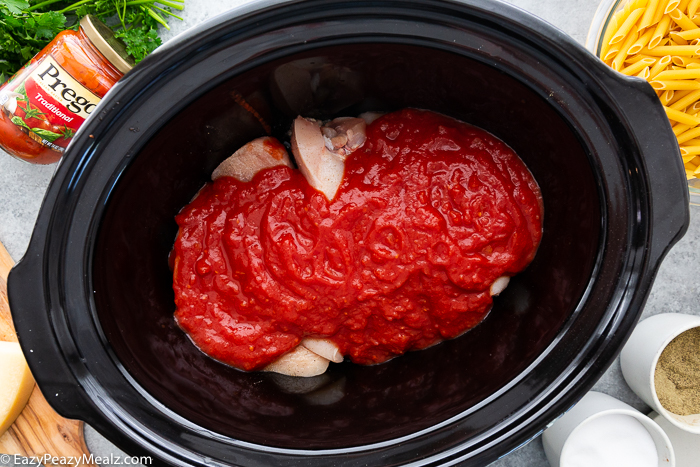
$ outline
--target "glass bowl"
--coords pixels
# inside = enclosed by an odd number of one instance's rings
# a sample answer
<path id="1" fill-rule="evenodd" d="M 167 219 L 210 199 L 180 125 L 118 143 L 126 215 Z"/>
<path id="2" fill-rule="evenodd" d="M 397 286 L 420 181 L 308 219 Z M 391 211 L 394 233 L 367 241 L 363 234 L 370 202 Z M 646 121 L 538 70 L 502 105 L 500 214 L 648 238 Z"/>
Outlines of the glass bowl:
<path id="1" fill-rule="evenodd" d="M 596 56 L 599 56 L 601 48 L 601 42 L 606 32 L 606 30 L 614 14 L 622 9 L 633 0 L 602 0 L 594 15 L 586 40 L 585 47 Z M 688 185 L 690 196 L 690 205 L 700 206 L 700 179 L 695 178 L 688 180 Z"/>

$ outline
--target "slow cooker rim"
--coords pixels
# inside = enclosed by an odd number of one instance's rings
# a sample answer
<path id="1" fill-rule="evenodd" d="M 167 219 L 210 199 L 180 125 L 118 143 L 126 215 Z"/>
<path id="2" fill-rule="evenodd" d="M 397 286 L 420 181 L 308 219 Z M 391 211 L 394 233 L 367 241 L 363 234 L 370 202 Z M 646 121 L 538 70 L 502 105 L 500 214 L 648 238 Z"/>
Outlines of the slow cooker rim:
<path id="1" fill-rule="evenodd" d="M 57 173 L 56 179 L 52 184 L 52 187 L 49 192 L 53 191 L 53 198 L 51 201 L 47 196 L 47 201 L 42 209 L 42 213 L 40 214 L 40 218 L 46 218 L 46 211 L 50 208 L 52 203 L 56 203 L 58 195 L 55 191 L 59 189 L 56 185 L 57 185 L 56 180 L 60 180 L 62 175 L 65 180 L 67 175 L 71 173 L 70 171 L 73 167 L 69 168 L 67 163 L 68 161 L 62 163 Z M 48 245 L 43 244 L 46 240 L 41 240 L 38 238 L 32 240 L 26 259 L 27 258 L 33 257 L 36 255 L 40 256 L 44 246 L 48 251 Z M 185 35 L 180 37 L 179 41 L 185 41 L 189 36 Z M 435 4 L 443 2 L 412 2 L 415 3 L 419 3 L 421 4 L 426 3 Z M 88 137 L 83 134 L 82 142 L 85 143 Z M 93 120 L 93 124 L 88 126 L 92 129 L 97 126 Z M 48 232 L 49 228 L 47 226 L 44 236 Z M 77 158 L 74 158 L 71 162 L 75 163 Z M 35 237 L 41 237 L 36 232 L 35 233 Z M 109 102 L 114 104 L 114 98 Z M 488 2 L 481 2 L 481 4 L 485 4 Z M 383 2 L 386 3 L 395 3 L 393 2 Z M 508 11 L 507 7 L 504 11 Z M 136 78 L 132 78 L 133 81 Z M 230 16 L 233 18 L 233 15 Z M 88 163 L 89 166 L 89 160 Z"/>

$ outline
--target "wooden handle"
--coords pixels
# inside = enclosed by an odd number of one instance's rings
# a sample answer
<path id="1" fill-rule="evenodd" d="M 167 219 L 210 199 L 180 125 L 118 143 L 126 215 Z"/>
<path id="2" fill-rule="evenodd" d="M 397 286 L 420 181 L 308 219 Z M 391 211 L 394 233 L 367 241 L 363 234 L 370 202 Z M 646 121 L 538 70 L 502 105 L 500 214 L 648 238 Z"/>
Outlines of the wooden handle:
<path id="1" fill-rule="evenodd" d="M 84 439 L 83 428 L 83 422 L 65 419 L 58 415 L 50 406 L 41 393 L 40 389 L 36 385 L 27 405 L 15 422 L 0 438 L 0 453 L 13 455 L 17 454 L 29 457 L 42 457 L 48 454 L 53 457 L 74 459 L 86 455 L 81 461 L 89 458 L 89 452 Z M 7 288 L 6 283 L 9 272 L 14 263 L 4 246 L 0 242 L 0 341 L 18 342 L 12 321 L 7 295 Z M 93 463 L 86 463 L 82 465 L 95 467 Z"/>
<path id="2" fill-rule="evenodd" d="M 16 334 L 12 322 L 7 295 L 6 283 L 8 274 L 14 263 L 12 259 L 2 243 L 0 243 L 0 341 L 9 342 L 17 342 Z"/>

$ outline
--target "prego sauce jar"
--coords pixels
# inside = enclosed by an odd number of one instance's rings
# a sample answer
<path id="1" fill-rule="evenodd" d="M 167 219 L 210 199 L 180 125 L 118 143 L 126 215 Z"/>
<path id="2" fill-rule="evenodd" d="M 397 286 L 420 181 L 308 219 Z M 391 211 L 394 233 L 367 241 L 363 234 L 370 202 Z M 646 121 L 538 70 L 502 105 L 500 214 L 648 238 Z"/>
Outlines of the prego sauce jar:
<path id="1" fill-rule="evenodd" d="M 13 156 L 32 163 L 47 164 L 58 161 L 77 130 L 90 115 L 107 92 L 133 65 L 133 60 L 129 57 L 123 44 L 115 37 L 110 28 L 94 17 L 88 15 L 81 20 L 79 31 L 67 30 L 60 33 L 22 69 L 0 88 L 0 147 Z"/>

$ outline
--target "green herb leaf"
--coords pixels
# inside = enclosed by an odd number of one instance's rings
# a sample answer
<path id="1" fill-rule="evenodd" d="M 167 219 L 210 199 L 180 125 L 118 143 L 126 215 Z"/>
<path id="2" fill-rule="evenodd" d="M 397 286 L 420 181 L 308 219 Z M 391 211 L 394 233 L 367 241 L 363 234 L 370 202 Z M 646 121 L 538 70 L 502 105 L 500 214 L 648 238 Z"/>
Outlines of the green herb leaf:
<path id="1" fill-rule="evenodd" d="M 51 40 L 56 35 L 65 27 L 66 19 L 63 14 L 55 11 L 51 11 L 39 14 L 35 17 L 36 21 L 35 28 L 35 37 L 43 39 L 47 39 Z"/>
<path id="2" fill-rule="evenodd" d="M 15 116 L 11 118 L 11 121 L 15 124 L 22 127 L 26 128 L 27 130 L 31 130 L 31 128 L 26 124 L 22 118 L 18 116 Z"/>
<path id="3" fill-rule="evenodd" d="M 62 137 L 65 139 L 68 139 L 73 137 L 75 133 L 75 132 L 72 128 L 68 128 L 64 123 L 64 129 L 61 130 Z"/>
<path id="4" fill-rule="evenodd" d="M 4 7 L 12 14 L 20 14 L 24 10 L 30 7 L 29 6 L 28 2 L 24 0 L 0 0 L 0 5 Z"/>
<path id="5" fill-rule="evenodd" d="M 117 31 L 116 36 L 124 41 L 127 47 L 127 52 L 138 62 L 142 60 L 147 55 L 157 48 L 162 43 L 155 29 L 137 28 L 133 28 L 129 30 L 123 30 Z"/>
<path id="6" fill-rule="evenodd" d="M 47 130 L 39 128 L 32 128 L 31 131 L 32 131 L 43 138 L 44 139 L 50 142 L 54 142 L 54 141 L 62 136 L 61 134 L 57 133 Z"/>
<path id="7" fill-rule="evenodd" d="M 184 6 L 184 0 L 0 0 L 0 84 L 17 72 L 34 56 L 39 52 L 60 32 L 67 29 L 77 30 L 80 18 L 88 14 L 94 15 L 111 27 L 117 36 L 125 42 L 128 52 L 137 63 L 162 43 L 158 35 L 160 28 L 167 27 L 167 23 L 161 13 L 168 17 L 180 18 L 169 13 L 171 9 L 181 10 Z"/>

